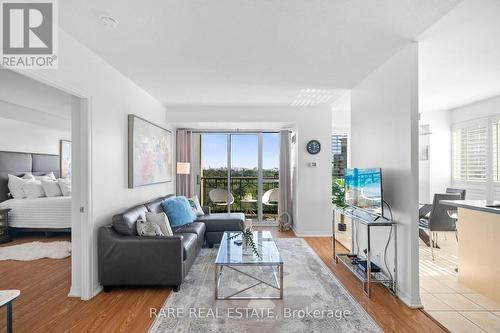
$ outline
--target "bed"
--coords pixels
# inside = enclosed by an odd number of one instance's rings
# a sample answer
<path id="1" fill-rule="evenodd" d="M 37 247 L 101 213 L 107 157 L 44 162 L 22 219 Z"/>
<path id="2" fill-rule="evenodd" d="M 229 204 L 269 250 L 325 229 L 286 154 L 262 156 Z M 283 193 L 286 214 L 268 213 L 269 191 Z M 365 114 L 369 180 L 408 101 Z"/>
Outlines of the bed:
<path id="1" fill-rule="evenodd" d="M 25 230 L 34 231 L 71 231 L 71 197 L 45 197 L 33 199 L 12 199 L 8 197 L 8 173 L 22 178 L 25 173 L 30 172 L 34 175 L 44 175 L 52 171 L 56 177 L 59 177 L 59 155 L 54 155 L 30 153 L 0 151 L 0 208 L 10 208 L 9 219 L 9 227 L 16 231 L 21 231 Z"/>

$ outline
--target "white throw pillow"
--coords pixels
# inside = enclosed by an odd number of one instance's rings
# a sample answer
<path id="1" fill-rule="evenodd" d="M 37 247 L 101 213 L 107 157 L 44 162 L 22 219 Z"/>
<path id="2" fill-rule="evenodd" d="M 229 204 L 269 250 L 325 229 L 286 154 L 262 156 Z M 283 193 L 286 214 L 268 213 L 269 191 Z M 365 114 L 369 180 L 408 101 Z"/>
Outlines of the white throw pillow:
<path id="1" fill-rule="evenodd" d="M 145 217 L 147 222 L 149 222 L 158 225 L 165 236 L 173 236 L 173 233 L 167 215 L 163 212 L 157 214 L 150 212 L 146 212 Z"/>
<path id="2" fill-rule="evenodd" d="M 25 194 L 25 197 L 29 199 L 33 199 L 41 197 L 45 197 L 45 193 L 43 188 L 41 182 L 34 180 L 28 180 L 23 186 L 23 190 Z"/>
<path id="3" fill-rule="evenodd" d="M 145 221 L 142 219 L 138 219 L 136 223 L 136 229 L 139 236 L 164 236 L 161 230 L 159 225 L 149 222 Z"/>
<path id="4" fill-rule="evenodd" d="M 60 187 L 58 181 L 52 180 L 42 180 L 41 183 L 46 196 L 51 197 L 62 196 L 62 192 Z"/>
<path id="5" fill-rule="evenodd" d="M 71 196 L 71 181 L 70 179 L 66 179 L 60 178 L 57 180 L 63 196 Z"/>
<path id="6" fill-rule="evenodd" d="M 189 202 L 193 211 L 197 216 L 201 216 L 205 215 L 205 213 L 201 207 L 199 199 L 197 195 L 196 195 L 193 197 L 188 199 Z"/>
<path id="7" fill-rule="evenodd" d="M 27 178 L 20 178 L 10 174 L 8 176 L 8 188 L 10 193 L 14 199 L 21 199 L 26 197 L 26 196 L 23 189 L 24 184 L 33 179 Z"/>

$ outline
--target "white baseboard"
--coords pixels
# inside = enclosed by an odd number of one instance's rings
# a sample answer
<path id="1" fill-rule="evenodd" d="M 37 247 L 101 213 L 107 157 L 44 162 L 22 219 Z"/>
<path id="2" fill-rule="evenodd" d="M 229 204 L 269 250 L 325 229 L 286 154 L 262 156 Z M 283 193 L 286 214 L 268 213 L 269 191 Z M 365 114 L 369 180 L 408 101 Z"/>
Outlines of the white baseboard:
<path id="1" fill-rule="evenodd" d="M 94 297 L 100 293 L 103 289 L 103 287 L 99 284 L 95 284 L 93 288 L 92 297 Z"/>
<path id="2" fill-rule="evenodd" d="M 330 233 L 322 233 L 318 234 L 312 233 L 298 233 L 294 227 L 292 225 L 292 230 L 294 233 L 296 237 L 302 237 L 300 238 L 307 237 L 332 237 L 332 234 Z"/>
<path id="3" fill-rule="evenodd" d="M 68 297 L 75 297 L 80 298 L 81 296 L 81 292 L 79 288 L 75 288 L 71 287 L 69 292 Z"/>
<path id="4" fill-rule="evenodd" d="M 397 296 L 404 304 L 410 308 L 415 309 L 422 309 L 423 307 L 422 303 L 421 302 L 420 296 L 416 297 L 412 297 L 406 293 L 399 289 L 397 291 Z"/>

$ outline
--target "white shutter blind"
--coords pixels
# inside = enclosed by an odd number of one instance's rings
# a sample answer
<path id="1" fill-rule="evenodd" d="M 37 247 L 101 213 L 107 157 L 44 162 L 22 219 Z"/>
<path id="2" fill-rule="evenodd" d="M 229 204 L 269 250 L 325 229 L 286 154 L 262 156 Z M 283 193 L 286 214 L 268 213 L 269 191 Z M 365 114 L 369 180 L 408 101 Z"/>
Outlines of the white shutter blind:
<path id="1" fill-rule="evenodd" d="M 481 123 L 455 128 L 453 131 L 453 174 L 454 180 L 461 181 L 468 181 L 485 182 L 487 178 L 487 135 L 488 129 L 486 123 Z"/>
<path id="2" fill-rule="evenodd" d="M 496 182 L 500 182 L 500 150 L 499 152 L 500 146 L 500 121 L 497 120 L 492 122 L 492 136 L 493 150 L 492 148 L 493 156 L 492 160 L 493 164 L 493 181 Z"/>

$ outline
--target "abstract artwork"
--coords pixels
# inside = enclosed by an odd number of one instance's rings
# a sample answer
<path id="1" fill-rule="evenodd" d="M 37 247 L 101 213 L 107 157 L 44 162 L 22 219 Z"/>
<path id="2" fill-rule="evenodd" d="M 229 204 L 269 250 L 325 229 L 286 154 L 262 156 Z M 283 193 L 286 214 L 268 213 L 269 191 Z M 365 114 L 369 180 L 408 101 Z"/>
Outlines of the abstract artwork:
<path id="1" fill-rule="evenodd" d="M 71 178 L 71 141 L 64 140 L 60 140 L 60 177 L 63 178 Z"/>
<path id="2" fill-rule="evenodd" d="M 133 115 L 128 115 L 129 152 L 128 160 L 129 168 L 128 187 L 132 188 L 140 186 L 172 181 L 173 169 L 172 136 L 171 132 L 146 120 Z"/>

